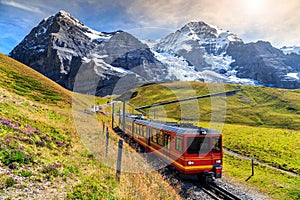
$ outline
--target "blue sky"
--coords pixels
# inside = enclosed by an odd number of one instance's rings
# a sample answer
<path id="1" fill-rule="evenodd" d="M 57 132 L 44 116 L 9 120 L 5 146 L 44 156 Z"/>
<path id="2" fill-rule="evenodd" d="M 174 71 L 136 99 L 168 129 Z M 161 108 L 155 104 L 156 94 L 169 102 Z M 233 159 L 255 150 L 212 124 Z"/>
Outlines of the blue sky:
<path id="1" fill-rule="evenodd" d="M 275 47 L 290 46 L 295 45 L 300 46 L 300 16 L 299 12 L 300 8 L 300 1 L 296 0 L 215 0 L 109 0 L 71 0 L 67 1 L 55 0 L 0 0 L 0 52 L 7 54 L 44 18 L 57 13 L 60 10 L 65 10 L 78 19 L 87 26 L 99 31 L 108 31 L 123 30 L 128 31 L 143 39 L 148 38 L 155 39 L 163 36 L 182 27 L 185 24 L 191 21 L 205 21 L 205 22 L 235 33 L 246 42 L 255 42 L 258 40 L 269 40 Z"/>

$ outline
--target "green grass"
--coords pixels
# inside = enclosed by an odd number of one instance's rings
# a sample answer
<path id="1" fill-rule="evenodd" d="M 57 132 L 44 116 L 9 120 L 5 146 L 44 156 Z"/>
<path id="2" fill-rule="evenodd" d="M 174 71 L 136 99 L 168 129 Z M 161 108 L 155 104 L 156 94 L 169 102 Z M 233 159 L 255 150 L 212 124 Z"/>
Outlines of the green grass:
<path id="1" fill-rule="evenodd" d="M 251 161 L 244 160 L 242 159 L 225 154 L 224 159 L 224 170 L 227 175 L 233 177 L 241 183 L 256 187 L 259 192 L 266 194 L 271 197 L 275 199 L 285 200 L 294 199 L 300 199 L 300 179 L 272 169 L 259 165 L 254 167 L 254 176 L 251 176 Z"/>
<path id="2" fill-rule="evenodd" d="M 98 178 L 93 176 L 87 178 L 82 181 L 82 183 L 78 184 L 75 185 L 73 191 L 67 195 L 68 200 L 69 199 L 87 199 L 85 200 L 94 199 L 108 199 L 112 200 L 115 199 L 119 199 L 109 194 L 113 194 L 113 191 L 117 184 L 113 176 L 108 176 L 107 175 L 105 183 Z"/>
<path id="3" fill-rule="evenodd" d="M 232 150 L 237 153 L 251 157 L 272 165 L 272 166 L 294 172 L 300 174 L 300 132 L 298 131 L 270 128 L 252 127 L 248 126 L 225 124 L 223 131 L 223 138 L 224 142 L 223 144 L 225 148 Z"/>
<path id="4" fill-rule="evenodd" d="M 26 66 L 14 61 L 14 60 L 0 53 L 0 87 L 8 90 L 21 96 L 24 96 L 30 99 L 35 101 L 39 101 L 43 103 L 59 105 L 59 104 L 63 106 L 66 104 L 70 103 L 71 98 L 71 93 L 61 87 L 50 80 L 43 77 L 37 72 Z"/>
<path id="5" fill-rule="evenodd" d="M 91 157 L 81 156 L 87 152 L 80 142 L 73 123 L 71 109 L 72 95 L 73 94 L 31 69 L 3 55 L 0 55 L 0 113 L 1 118 L 0 127 L 0 160 L 3 165 L 15 169 L 11 177 L 3 178 L 6 184 L 2 187 L 22 187 L 19 185 L 31 185 L 37 181 L 42 183 L 51 180 L 53 184 L 64 185 L 69 190 L 69 194 L 78 191 L 77 187 L 72 188 L 72 182 L 77 182 L 78 185 L 95 180 L 95 184 L 101 181 L 103 185 L 107 185 L 111 181 L 104 178 L 108 174 L 113 175 L 113 171 L 106 169 L 102 171 L 93 172 L 86 169 L 103 168 L 102 164 Z M 91 188 L 82 188 L 82 192 L 87 196 L 94 194 L 96 192 Z M 109 198 L 114 196 L 113 192 L 104 190 L 100 191 L 102 195 Z M 16 176 L 21 176 L 25 178 L 25 182 L 19 182 L 12 179 Z M 118 187 L 115 183 L 112 188 Z"/>

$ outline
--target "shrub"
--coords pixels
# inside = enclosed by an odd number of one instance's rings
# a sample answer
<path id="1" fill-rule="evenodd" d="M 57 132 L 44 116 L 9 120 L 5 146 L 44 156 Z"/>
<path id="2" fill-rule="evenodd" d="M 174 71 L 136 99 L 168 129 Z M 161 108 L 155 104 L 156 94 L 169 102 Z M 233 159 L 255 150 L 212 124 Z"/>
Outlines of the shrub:
<path id="1" fill-rule="evenodd" d="M 2 163 L 3 163 L 8 166 L 12 164 L 29 164 L 33 162 L 33 158 L 32 157 L 27 155 L 20 150 L 10 149 L 7 150 L 2 152 L 1 159 Z"/>
<path id="2" fill-rule="evenodd" d="M 11 177 L 8 177 L 5 182 L 5 186 L 6 188 L 11 187 L 12 187 L 18 182 L 16 181 Z"/>

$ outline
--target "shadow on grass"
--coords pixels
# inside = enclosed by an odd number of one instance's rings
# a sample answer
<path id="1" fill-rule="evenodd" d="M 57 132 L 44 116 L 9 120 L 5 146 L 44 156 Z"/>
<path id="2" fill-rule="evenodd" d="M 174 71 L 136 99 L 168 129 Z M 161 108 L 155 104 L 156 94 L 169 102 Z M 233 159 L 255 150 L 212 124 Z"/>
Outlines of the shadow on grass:
<path id="1" fill-rule="evenodd" d="M 245 181 L 248 182 L 246 181 L 250 180 L 253 175 L 250 175 Z"/>

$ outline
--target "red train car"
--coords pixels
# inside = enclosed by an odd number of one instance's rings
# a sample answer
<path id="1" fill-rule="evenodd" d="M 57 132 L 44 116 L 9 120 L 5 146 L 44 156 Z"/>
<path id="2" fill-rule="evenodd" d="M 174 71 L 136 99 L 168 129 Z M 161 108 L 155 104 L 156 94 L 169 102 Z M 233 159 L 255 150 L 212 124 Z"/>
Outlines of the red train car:
<path id="1" fill-rule="evenodd" d="M 220 133 L 214 130 L 203 128 L 192 126 L 194 127 L 181 127 L 177 125 L 170 125 L 170 124 L 129 117 L 125 117 L 125 134 L 127 135 L 144 147 L 147 152 L 152 152 L 164 160 L 168 160 L 170 165 L 174 166 L 180 173 L 187 175 L 198 175 L 213 176 L 216 178 L 221 178 L 222 170 L 222 160 L 223 156 L 222 145 L 222 137 Z"/>

